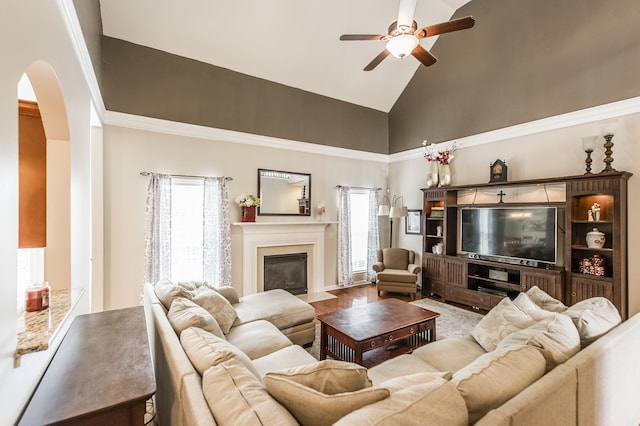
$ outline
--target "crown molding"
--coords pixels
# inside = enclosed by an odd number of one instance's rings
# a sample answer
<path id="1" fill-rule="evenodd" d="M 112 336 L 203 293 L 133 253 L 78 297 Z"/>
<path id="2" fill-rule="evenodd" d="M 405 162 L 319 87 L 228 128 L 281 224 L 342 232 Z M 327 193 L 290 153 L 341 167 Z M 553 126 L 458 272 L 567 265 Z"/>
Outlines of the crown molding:
<path id="1" fill-rule="evenodd" d="M 83 74 L 89 88 L 91 98 L 95 109 L 99 119 L 102 120 L 106 109 L 103 100 L 88 50 L 72 0 L 57 0 L 58 6 L 70 36 L 71 42 L 79 62 Z"/>
<path id="2" fill-rule="evenodd" d="M 627 115 L 640 112 L 640 97 L 628 99 L 559 115 L 474 135 L 453 140 L 446 141 L 436 144 L 436 147 L 449 145 L 456 140 L 458 149 L 465 148 L 487 144 L 503 140 L 517 138 L 573 126 L 617 118 Z M 423 156 L 424 152 L 423 147 L 413 149 L 390 155 L 388 159 L 390 163 L 414 159 Z"/>
<path id="3" fill-rule="evenodd" d="M 104 124 L 135 129 L 218 141 L 251 145 L 277 149 L 290 150 L 315 154 L 386 163 L 390 160 L 388 155 L 303 142 L 241 132 L 184 123 L 147 117 L 111 111 L 106 111 L 104 115 Z"/>

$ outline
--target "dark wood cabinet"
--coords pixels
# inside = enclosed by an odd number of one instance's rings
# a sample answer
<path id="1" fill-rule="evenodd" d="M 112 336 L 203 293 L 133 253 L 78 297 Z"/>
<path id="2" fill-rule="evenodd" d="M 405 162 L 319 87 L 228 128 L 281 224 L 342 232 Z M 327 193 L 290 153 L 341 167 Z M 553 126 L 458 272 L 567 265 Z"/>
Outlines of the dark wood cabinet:
<path id="1" fill-rule="evenodd" d="M 591 297 L 600 296 L 610 299 L 625 319 L 628 315 L 627 306 L 627 181 L 632 175 L 626 171 L 502 183 L 423 189 L 423 294 L 440 296 L 444 300 L 452 301 L 488 311 L 505 296 L 513 297 L 536 286 L 568 305 Z M 558 207 L 558 263 L 554 266 L 539 267 L 528 263 L 505 263 L 459 255 L 460 209 L 473 206 L 511 206 L 543 206 L 552 205 Z M 503 201 L 502 197 L 477 203 L 478 192 L 494 193 L 509 189 L 524 191 L 523 187 L 530 187 L 532 193 L 543 187 L 541 199 L 525 196 L 521 200 L 511 203 Z M 606 236 L 604 246 L 600 248 L 588 247 L 586 234 L 595 228 Z M 585 260 L 595 256 L 596 262 L 604 267 L 598 270 L 583 268 Z M 556 200 L 550 200 L 548 191 L 551 187 L 560 194 Z M 598 215 L 587 213 L 595 207 L 599 208 Z"/>

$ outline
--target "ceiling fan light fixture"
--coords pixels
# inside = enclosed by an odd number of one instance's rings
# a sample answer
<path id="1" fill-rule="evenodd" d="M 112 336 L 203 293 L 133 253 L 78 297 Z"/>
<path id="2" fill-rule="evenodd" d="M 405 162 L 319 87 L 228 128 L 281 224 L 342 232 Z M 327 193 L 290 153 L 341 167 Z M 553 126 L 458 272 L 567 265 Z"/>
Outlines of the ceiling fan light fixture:
<path id="1" fill-rule="evenodd" d="M 394 57 L 403 58 L 411 54 L 412 51 L 418 46 L 419 42 L 417 38 L 412 34 L 400 34 L 387 41 L 386 48 Z"/>

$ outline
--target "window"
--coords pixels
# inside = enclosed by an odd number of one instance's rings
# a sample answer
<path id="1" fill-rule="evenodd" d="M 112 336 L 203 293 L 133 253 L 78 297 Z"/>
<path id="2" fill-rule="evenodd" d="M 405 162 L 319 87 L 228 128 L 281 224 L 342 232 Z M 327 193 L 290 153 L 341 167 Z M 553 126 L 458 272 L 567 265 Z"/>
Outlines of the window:
<path id="1" fill-rule="evenodd" d="M 171 212 L 171 279 L 175 281 L 203 281 L 203 275 L 203 180 L 181 179 L 172 179 L 171 188 L 172 193 Z"/>
<path id="2" fill-rule="evenodd" d="M 25 249 L 17 249 L 17 283 L 17 303 L 18 311 L 24 309 L 25 299 L 25 294 L 27 287 L 33 283 L 40 283 L 44 281 L 44 248 L 29 248 Z"/>
<path id="3" fill-rule="evenodd" d="M 205 281 L 215 286 L 231 285 L 230 231 L 228 217 L 228 197 L 225 177 L 181 177 L 151 173 L 147 196 L 144 282 L 154 283 L 165 278 L 175 281 Z"/>
<path id="4" fill-rule="evenodd" d="M 369 205 L 369 190 L 352 190 L 350 194 L 350 203 L 351 207 L 350 212 L 350 231 L 352 244 L 351 259 L 352 272 L 367 272 L 368 241 L 369 239 L 368 218 L 370 206 Z"/>

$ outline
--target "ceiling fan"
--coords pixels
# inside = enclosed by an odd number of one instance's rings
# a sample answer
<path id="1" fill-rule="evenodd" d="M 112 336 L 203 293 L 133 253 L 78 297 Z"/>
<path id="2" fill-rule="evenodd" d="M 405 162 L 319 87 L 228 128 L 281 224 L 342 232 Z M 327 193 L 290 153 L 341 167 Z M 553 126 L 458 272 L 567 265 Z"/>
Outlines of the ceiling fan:
<path id="1" fill-rule="evenodd" d="M 378 65 L 390 54 L 399 58 L 403 58 L 409 55 L 413 56 L 426 66 L 433 65 L 438 59 L 419 44 L 419 40 L 423 38 L 470 28 L 476 23 L 473 17 L 465 17 L 425 27 L 418 29 L 417 24 L 413 19 L 417 0 L 399 0 L 399 8 L 398 19 L 391 24 L 386 35 L 360 34 L 347 34 L 339 36 L 341 41 L 380 40 L 386 41 L 386 48 L 365 67 L 363 71 L 371 71 Z"/>

